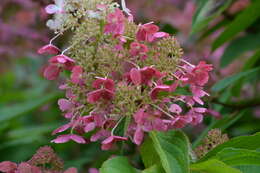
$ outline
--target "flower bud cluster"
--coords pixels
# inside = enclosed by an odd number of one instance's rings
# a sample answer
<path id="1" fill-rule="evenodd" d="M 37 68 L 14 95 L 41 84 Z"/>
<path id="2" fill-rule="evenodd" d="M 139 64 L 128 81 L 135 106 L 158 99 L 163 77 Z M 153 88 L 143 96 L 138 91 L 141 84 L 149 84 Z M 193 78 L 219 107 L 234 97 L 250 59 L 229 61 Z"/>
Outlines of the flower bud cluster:
<path id="1" fill-rule="evenodd" d="M 52 4 L 46 7 L 47 12 L 55 15 L 54 19 L 62 21 L 55 29 L 57 36 L 52 39 L 49 44 L 39 49 L 39 53 L 55 54 L 49 60 L 49 64 L 44 71 L 44 76 L 51 81 L 58 78 L 62 71 L 69 71 L 71 75 L 59 89 L 66 90 L 66 97 L 58 101 L 59 106 L 68 123 L 55 130 L 53 134 L 63 133 L 53 140 L 54 143 L 63 143 L 71 140 L 80 143 L 94 142 L 98 140 L 102 141 L 102 149 L 107 150 L 112 148 L 117 141 L 125 141 L 129 139 L 138 145 L 142 143 L 145 133 L 153 130 L 164 131 L 185 127 L 187 125 L 196 125 L 202 122 L 203 114 L 208 111 L 203 106 L 203 97 L 208 95 L 203 89 L 209 78 L 209 73 L 213 66 L 201 61 L 198 65 L 191 64 L 182 59 L 182 51 L 175 37 L 171 36 L 167 33 L 159 31 L 159 27 L 152 22 L 136 25 L 129 10 L 125 8 L 120 9 L 119 5 L 108 0 L 72 0 L 61 3 Z M 69 29 L 73 33 L 69 48 L 62 51 L 51 43 Z"/>
<path id="2" fill-rule="evenodd" d="M 37 151 L 30 160 L 26 162 L 22 162 L 18 164 L 15 163 L 10 161 L 6 161 L 0 162 L 0 172 L 7 173 L 78 173 L 77 169 L 72 167 L 67 169 L 68 170 L 63 171 L 63 162 L 56 154 L 51 147 L 47 146 L 46 146 L 39 148 Z"/>

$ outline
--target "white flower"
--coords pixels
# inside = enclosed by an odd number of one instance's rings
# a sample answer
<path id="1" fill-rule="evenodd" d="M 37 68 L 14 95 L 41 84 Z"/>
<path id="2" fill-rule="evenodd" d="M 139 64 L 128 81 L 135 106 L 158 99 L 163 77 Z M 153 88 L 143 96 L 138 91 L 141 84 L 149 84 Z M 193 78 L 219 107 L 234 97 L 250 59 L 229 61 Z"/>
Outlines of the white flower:
<path id="1" fill-rule="evenodd" d="M 93 18 L 100 19 L 100 13 L 98 12 L 96 12 L 92 10 L 88 10 L 87 12 L 87 16 L 90 18 Z"/>

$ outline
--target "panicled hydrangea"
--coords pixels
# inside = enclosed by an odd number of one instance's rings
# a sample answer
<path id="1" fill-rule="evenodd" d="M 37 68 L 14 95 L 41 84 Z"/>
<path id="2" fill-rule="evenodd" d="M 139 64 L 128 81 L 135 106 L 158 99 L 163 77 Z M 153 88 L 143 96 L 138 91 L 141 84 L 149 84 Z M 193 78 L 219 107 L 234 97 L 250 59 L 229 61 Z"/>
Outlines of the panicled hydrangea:
<path id="1" fill-rule="evenodd" d="M 40 147 L 30 160 L 26 162 L 22 162 L 18 164 L 14 163 L 15 162 L 6 161 L 0 162 L 0 172 L 7 173 L 76 173 L 78 172 L 76 168 L 70 168 L 64 171 L 63 170 L 63 162 L 55 153 L 52 148 L 48 146 Z"/>
<path id="2" fill-rule="evenodd" d="M 55 21 L 60 15 L 64 23 L 55 29 L 59 37 L 65 31 L 69 30 L 73 33 L 69 48 L 61 51 L 51 43 L 54 39 L 46 46 L 40 48 L 39 53 L 47 53 L 56 55 L 49 59 L 49 65 L 45 68 L 44 75 L 49 80 L 57 79 L 62 71 L 66 70 L 71 72 L 70 78 L 59 88 L 66 91 L 66 98 L 59 99 L 58 104 L 68 123 L 55 130 L 53 134 L 63 133 L 53 140 L 54 143 L 63 143 L 71 140 L 81 144 L 101 140 L 102 149 L 107 150 L 113 148 L 116 142 L 130 139 L 137 145 L 141 144 L 147 132 L 155 130 L 160 131 L 182 128 L 188 125 L 197 125 L 203 121 L 203 114 L 207 112 L 202 98 L 208 95 L 203 89 L 209 78 L 209 72 L 213 69 L 212 65 L 201 62 L 197 65 L 190 64 L 181 58 L 183 53 L 175 37 L 160 31 L 158 26 L 151 22 L 137 25 L 133 22 L 133 18 L 122 0 L 122 11 L 118 5 L 110 0 L 72 0 L 62 4 L 52 4 L 46 8 L 47 12 L 55 14 Z M 89 139 L 85 138 L 86 133 L 91 134 Z"/>
<path id="3" fill-rule="evenodd" d="M 195 151 L 196 156 L 200 159 L 201 158 L 205 155 L 211 150 L 219 145 L 224 143 L 229 140 L 227 134 L 222 134 L 221 130 L 217 129 L 213 129 L 209 131 L 207 137 L 203 140 L 201 145 L 196 148 Z"/>

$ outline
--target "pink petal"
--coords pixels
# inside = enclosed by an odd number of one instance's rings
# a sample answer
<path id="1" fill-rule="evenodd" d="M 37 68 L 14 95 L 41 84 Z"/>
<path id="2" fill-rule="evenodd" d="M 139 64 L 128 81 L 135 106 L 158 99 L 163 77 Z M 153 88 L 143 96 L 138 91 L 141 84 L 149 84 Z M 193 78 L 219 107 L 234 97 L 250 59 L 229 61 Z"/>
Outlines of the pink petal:
<path id="1" fill-rule="evenodd" d="M 70 139 L 70 134 L 66 134 L 68 135 L 61 135 L 59 136 L 55 139 L 50 142 L 54 143 L 65 143 L 69 141 Z"/>
<path id="2" fill-rule="evenodd" d="M 157 38 L 169 37 L 168 36 L 170 35 L 168 33 L 162 32 L 156 32 L 153 36 Z"/>
<path id="3" fill-rule="evenodd" d="M 221 114 L 218 112 L 214 110 L 210 109 L 208 109 L 207 112 L 211 115 L 218 119 L 220 119 L 221 118 Z"/>
<path id="4" fill-rule="evenodd" d="M 90 122 L 92 123 L 87 123 L 87 125 L 85 125 L 84 130 L 86 133 L 91 131 L 95 129 L 96 125 L 94 122 Z"/>
<path id="5" fill-rule="evenodd" d="M 56 13 L 60 11 L 60 9 L 57 5 L 53 4 L 51 4 L 45 7 L 45 9 L 46 13 L 51 14 L 52 14 Z"/>
<path id="6" fill-rule="evenodd" d="M 72 167 L 73 168 L 69 168 L 63 173 L 77 173 L 78 172 L 77 169 Z"/>
<path id="7" fill-rule="evenodd" d="M 138 126 L 135 132 L 134 137 L 134 143 L 138 145 L 140 145 L 142 143 L 144 135 L 144 133 L 140 126 Z"/>
<path id="8" fill-rule="evenodd" d="M 135 122 L 138 124 L 143 124 L 144 120 L 144 109 L 139 109 L 134 115 Z"/>
<path id="9" fill-rule="evenodd" d="M 59 107 L 63 112 L 68 110 L 72 109 L 73 105 L 69 100 L 65 99 L 59 99 L 58 102 Z"/>
<path id="10" fill-rule="evenodd" d="M 86 141 L 83 137 L 73 134 L 71 134 L 70 137 L 70 139 L 76 142 L 81 144 L 85 144 L 86 142 Z"/>
<path id="11" fill-rule="evenodd" d="M 109 150 L 113 147 L 113 143 L 109 143 L 107 144 L 102 144 L 101 147 L 102 150 Z"/>
<path id="12" fill-rule="evenodd" d="M 110 134 L 110 132 L 106 130 L 102 130 L 104 129 L 100 130 L 96 133 L 91 136 L 90 141 L 93 142 L 94 142 L 102 138 L 105 138 L 109 136 Z"/>
<path id="13" fill-rule="evenodd" d="M 108 144 L 113 142 L 114 138 L 114 136 L 111 136 L 107 138 L 103 141 L 102 140 L 102 144 Z"/>
<path id="14" fill-rule="evenodd" d="M 169 92 L 170 91 L 170 87 L 166 85 L 158 85 L 160 86 L 156 86 L 155 89 L 154 87 L 150 93 L 150 96 L 152 100 L 153 100 L 157 99 L 158 93 L 162 91 Z"/>
<path id="15" fill-rule="evenodd" d="M 59 75 L 59 74 L 61 71 L 60 67 L 59 67 L 55 65 L 51 65 L 47 66 L 44 70 L 44 74 L 43 72 L 44 77 L 48 80 L 55 80 Z"/>
<path id="16" fill-rule="evenodd" d="M 67 124 L 66 124 L 56 129 L 52 132 L 52 135 L 54 135 L 58 133 L 64 132 L 65 131 L 71 127 L 71 124 L 69 123 Z"/>
<path id="17" fill-rule="evenodd" d="M 17 173 L 41 173 L 41 172 L 40 168 L 39 168 L 35 166 L 33 166 L 27 163 L 23 162 L 19 164 L 17 171 Z"/>
<path id="18" fill-rule="evenodd" d="M 193 96 L 194 101 L 195 101 L 201 105 L 204 105 L 204 103 L 199 97 Z"/>
<path id="19" fill-rule="evenodd" d="M 51 54 L 55 55 L 60 53 L 60 49 L 55 46 L 51 44 L 47 44 L 49 45 L 46 45 L 42 47 L 39 49 L 38 50 L 38 54 L 45 54 L 43 53 Z"/>
<path id="20" fill-rule="evenodd" d="M 192 109 L 196 112 L 200 113 L 204 113 L 208 110 L 205 108 L 199 107 L 195 107 Z"/>
<path id="21" fill-rule="evenodd" d="M 5 173 L 13 171 L 17 168 L 17 164 L 13 162 L 7 161 L 2 161 L 4 162 L 0 162 L 0 171 Z"/>
<path id="22" fill-rule="evenodd" d="M 95 168 L 90 168 L 88 171 L 88 173 L 99 173 L 99 170 Z"/>
<path id="23" fill-rule="evenodd" d="M 140 85 L 142 80 L 141 76 L 141 72 L 136 68 L 132 68 L 130 72 L 130 77 L 132 81 L 135 85 Z"/>
<path id="24" fill-rule="evenodd" d="M 83 72 L 83 70 L 81 66 L 74 66 L 72 70 L 71 78 L 71 82 L 75 84 L 80 84 L 81 80 L 81 76 Z"/>
<path id="25" fill-rule="evenodd" d="M 172 104 L 169 109 L 169 111 L 174 113 L 179 114 L 182 112 L 182 108 L 178 105 L 176 104 Z"/>
<path id="26" fill-rule="evenodd" d="M 96 90 L 88 93 L 87 96 L 87 100 L 88 102 L 93 104 L 94 103 L 95 103 L 100 100 L 102 92 L 102 89 L 98 90 Z"/>

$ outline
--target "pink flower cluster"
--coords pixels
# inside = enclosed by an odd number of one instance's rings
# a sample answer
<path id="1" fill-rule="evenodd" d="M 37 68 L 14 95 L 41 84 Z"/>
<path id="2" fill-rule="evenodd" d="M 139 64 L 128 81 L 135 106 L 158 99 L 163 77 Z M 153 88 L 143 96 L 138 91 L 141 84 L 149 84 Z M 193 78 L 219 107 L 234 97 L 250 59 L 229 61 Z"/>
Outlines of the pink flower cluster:
<path id="1" fill-rule="evenodd" d="M 110 35 L 115 40 L 120 42 L 120 49 L 114 50 L 115 54 L 123 50 L 127 50 L 129 55 L 123 62 L 123 71 L 118 72 L 116 78 L 113 69 L 107 72 L 108 76 L 104 77 L 97 76 L 95 71 L 88 72 L 84 70 L 84 66 L 79 66 L 77 62 L 65 55 L 56 47 L 50 43 L 39 50 L 39 53 L 43 53 L 60 54 L 53 57 L 49 60 L 49 65 L 45 68 L 44 75 L 47 79 L 52 80 L 56 79 L 62 70 L 67 70 L 71 71 L 70 79 L 67 84 L 60 86 L 60 89 L 66 90 L 66 98 L 63 98 L 58 101 L 59 106 L 65 117 L 70 122 L 55 130 L 53 134 L 62 133 L 70 129 L 70 133 L 60 135 L 51 142 L 58 143 L 64 143 L 71 140 L 81 144 L 102 140 L 102 150 L 108 150 L 114 147 L 117 141 L 124 141 L 131 139 L 135 144 L 139 145 L 142 143 L 145 133 L 154 130 L 161 131 L 182 128 L 189 124 L 196 125 L 202 122 L 204 113 L 208 110 L 201 106 L 204 104 L 202 97 L 208 95 L 203 89 L 209 78 L 209 72 L 213 69 L 211 65 L 201 62 L 196 66 L 183 60 L 179 63 L 176 71 L 161 71 L 156 68 L 156 64 L 148 66 L 144 64 L 140 68 L 137 62 L 145 63 L 145 60 L 155 58 L 147 56 L 150 50 L 150 46 L 163 39 L 171 39 L 169 34 L 163 32 L 159 32 L 159 27 L 151 23 L 139 25 L 134 37 L 130 41 L 124 36 L 125 28 L 125 23 L 129 22 L 120 9 L 116 8 L 113 12 L 109 13 L 106 18 L 103 34 Z M 125 91 L 120 90 L 121 87 L 140 91 L 139 95 L 135 95 L 132 99 L 128 100 L 129 105 L 120 105 L 121 112 L 117 112 L 119 103 L 116 99 L 121 94 L 125 94 Z M 126 121 L 130 119 L 125 131 L 120 135 L 116 132 L 120 124 Z M 132 115 L 127 115 L 130 111 L 123 107 L 133 105 Z M 91 134 L 90 138 L 84 138 L 86 133 Z M 90 79 L 94 74 L 94 78 Z M 135 96 L 139 99 L 135 100 Z"/>
<path id="2" fill-rule="evenodd" d="M 63 171 L 63 161 L 54 153 L 53 149 L 47 146 L 45 146 L 38 149 L 38 150 L 29 161 L 25 162 L 22 162 L 18 164 L 10 161 L 6 161 L 0 162 L 0 172 L 7 173 L 57 173 L 78 173 L 77 169 L 72 167 L 67 169 L 66 171 Z M 48 163 L 49 167 L 47 168 L 46 166 Z"/>

